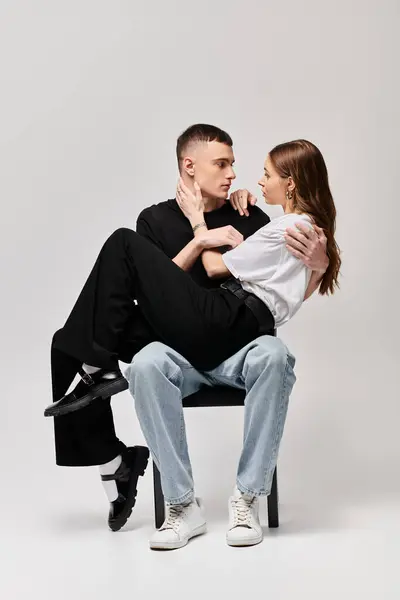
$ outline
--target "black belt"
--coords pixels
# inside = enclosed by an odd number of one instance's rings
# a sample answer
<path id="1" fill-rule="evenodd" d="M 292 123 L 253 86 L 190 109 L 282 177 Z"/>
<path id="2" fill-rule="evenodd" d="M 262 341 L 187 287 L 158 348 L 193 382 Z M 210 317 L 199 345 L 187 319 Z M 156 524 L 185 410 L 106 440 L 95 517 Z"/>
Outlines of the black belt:
<path id="1" fill-rule="evenodd" d="M 273 315 L 266 305 L 255 295 L 244 290 L 239 282 L 236 278 L 232 277 L 220 285 L 220 287 L 229 291 L 239 298 L 244 300 L 244 304 L 250 309 L 257 320 L 260 328 L 259 334 L 263 335 L 267 333 L 271 334 L 275 327 L 275 323 Z"/>

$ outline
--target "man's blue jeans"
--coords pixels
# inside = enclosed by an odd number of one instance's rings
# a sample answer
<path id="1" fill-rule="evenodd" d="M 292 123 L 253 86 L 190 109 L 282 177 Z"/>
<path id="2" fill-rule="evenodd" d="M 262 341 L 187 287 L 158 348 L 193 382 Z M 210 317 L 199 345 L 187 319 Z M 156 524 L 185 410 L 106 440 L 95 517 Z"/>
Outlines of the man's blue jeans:
<path id="1" fill-rule="evenodd" d="M 134 398 L 137 415 L 145 438 L 154 460 L 160 471 L 162 488 L 165 500 L 169 504 L 179 504 L 194 498 L 194 484 L 187 444 L 182 399 L 197 391 L 201 385 L 223 384 L 246 390 L 243 446 L 237 473 L 237 486 L 242 492 L 257 496 L 269 494 L 288 407 L 289 396 L 296 380 L 294 372 L 295 359 L 280 339 L 265 335 L 253 341 L 212 371 L 200 372 L 193 368 L 184 357 L 160 342 L 151 343 L 136 354 L 125 372 L 131 394 Z"/>

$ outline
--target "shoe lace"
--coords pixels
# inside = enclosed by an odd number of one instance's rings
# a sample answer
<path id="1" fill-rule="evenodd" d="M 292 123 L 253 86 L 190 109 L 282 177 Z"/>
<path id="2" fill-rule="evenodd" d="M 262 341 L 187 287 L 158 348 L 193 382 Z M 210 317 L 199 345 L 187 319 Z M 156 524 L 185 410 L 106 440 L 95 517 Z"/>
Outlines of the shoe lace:
<path id="1" fill-rule="evenodd" d="M 171 529 L 175 531 L 178 529 L 186 508 L 186 506 L 182 505 L 169 505 L 167 509 L 168 513 L 166 518 L 161 528 L 159 529 L 163 530 L 167 529 Z"/>
<path id="2" fill-rule="evenodd" d="M 255 499 L 254 498 L 248 499 L 241 497 L 236 498 L 232 498 L 233 520 L 234 520 L 233 527 L 241 526 L 251 528 L 251 508 Z"/>

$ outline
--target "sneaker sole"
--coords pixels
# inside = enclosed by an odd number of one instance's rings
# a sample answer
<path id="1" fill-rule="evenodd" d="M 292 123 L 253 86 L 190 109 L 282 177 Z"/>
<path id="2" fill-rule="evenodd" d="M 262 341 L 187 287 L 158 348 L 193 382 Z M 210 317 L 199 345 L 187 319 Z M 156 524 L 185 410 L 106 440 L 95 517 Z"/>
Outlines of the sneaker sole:
<path id="1" fill-rule="evenodd" d="M 47 408 L 44 413 L 44 417 L 56 417 L 71 413 L 86 407 L 94 401 L 103 399 L 117 394 L 128 389 L 129 385 L 126 379 L 123 377 L 107 383 L 98 384 L 98 386 L 94 386 L 90 393 L 67 405 L 58 408 L 51 406 Z"/>
<path id="2" fill-rule="evenodd" d="M 262 542 L 263 540 L 263 535 L 261 534 L 262 535 L 252 538 L 251 538 L 244 540 L 243 539 L 239 540 L 229 540 L 227 536 L 227 543 L 229 546 L 236 547 L 243 547 L 256 545 Z"/>
<path id="3" fill-rule="evenodd" d="M 203 534 L 207 532 L 207 525 L 205 524 L 196 528 L 192 531 L 188 537 L 183 540 L 174 542 L 150 542 L 150 548 L 154 550 L 170 550 L 182 548 L 188 544 L 189 540 L 195 537 Z"/>
<path id="4" fill-rule="evenodd" d="M 126 523 L 131 515 L 131 514 L 136 502 L 137 490 L 137 484 L 139 477 L 144 475 L 148 463 L 149 455 L 149 450 L 144 447 L 140 447 L 137 451 L 134 464 L 132 466 L 132 474 L 129 486 L 129 491 L 127 500 L 123 510 L 115 521 L 108 522 L 109 528 L 114 532 L 119 531 Z"/>

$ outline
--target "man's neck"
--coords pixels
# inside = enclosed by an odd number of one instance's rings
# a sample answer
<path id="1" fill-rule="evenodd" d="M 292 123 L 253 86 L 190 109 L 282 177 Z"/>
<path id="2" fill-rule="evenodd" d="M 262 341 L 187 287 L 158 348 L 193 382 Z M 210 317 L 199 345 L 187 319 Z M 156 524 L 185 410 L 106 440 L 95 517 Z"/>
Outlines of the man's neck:
<path id="1" fill-rule="evenodd" d="M 212 198 L 204 198 L 204 213 L 211 212 L 220 208 L 224 205 L 226 201 L 224 199 Z"/>

